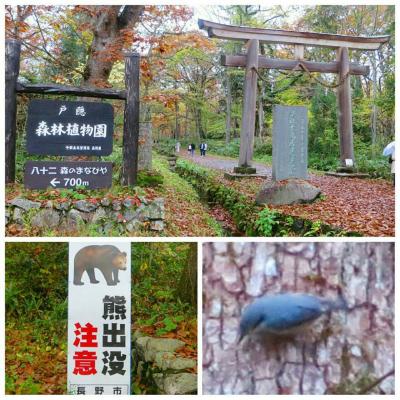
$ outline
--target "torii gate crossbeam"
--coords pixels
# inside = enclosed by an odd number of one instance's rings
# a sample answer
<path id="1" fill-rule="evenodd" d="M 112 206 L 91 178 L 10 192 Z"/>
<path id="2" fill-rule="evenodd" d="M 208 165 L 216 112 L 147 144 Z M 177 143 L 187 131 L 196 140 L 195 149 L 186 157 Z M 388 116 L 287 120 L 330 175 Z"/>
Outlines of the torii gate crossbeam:
<path id="1" fill-rule="evenodd" d="M 390 39 L 390 35 L 369 37 L 309 32 L 299 32 L 283 30 L 254 28 L 228 25 L 198 19 L 199 28 L 207 31 L 209 37 L 247 42 L 247 55 L 222 56 L 221 65 L 233 67 L 246 67 L 244 87 L 239 165 L 235 172 L 244 173 L 254 173 L 255 169 L 251 167 L 253 152 L 257 90 L 257 72 L 259 68 L 294 70 L 300 70 L 305 67 L 309 72 L 337 73 L 339 77 L 339 85 L 337 89 L 338 113 L 338 128 L 339 134 L 341 169 L 352 170 L 354 166 L 353 132 L 352 121 L 350 75 L 366 75 L 370 72 L 368 67 L 349 62 L 349 49 L 364 50 L 376 50 Z M 288 60 L 270 59 L 258 55 L 259 43 L 269 43 L 294 45 L 295 60 Z M 313 62 L 303 60 L 304 46 L 314 46 L 327 47 L 337 50 L 337 61 L 329 63 Z"/>

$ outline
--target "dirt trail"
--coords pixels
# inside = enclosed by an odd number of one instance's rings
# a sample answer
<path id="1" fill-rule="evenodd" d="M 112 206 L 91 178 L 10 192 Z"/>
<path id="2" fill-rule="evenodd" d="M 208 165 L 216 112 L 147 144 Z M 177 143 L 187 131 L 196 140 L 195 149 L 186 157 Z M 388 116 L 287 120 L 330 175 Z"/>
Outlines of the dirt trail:
<path id="1" fill-rule="evenodd" d="M 233 171 L 233 168 L 238 165 L 238 160 L 223 157 L 219 157 L 214 155 L 208 155 L 204 157 L 196 153 L 193 157 L 188 155 L 186 151 L 181 151 L 180 156 L 185 158 L 198 164 L 205 167 L 226 171 Z M 254 162 L 252 166 L 256 167 L 258 173 L 272 177 L 272 168 L 264 164 Z"/>

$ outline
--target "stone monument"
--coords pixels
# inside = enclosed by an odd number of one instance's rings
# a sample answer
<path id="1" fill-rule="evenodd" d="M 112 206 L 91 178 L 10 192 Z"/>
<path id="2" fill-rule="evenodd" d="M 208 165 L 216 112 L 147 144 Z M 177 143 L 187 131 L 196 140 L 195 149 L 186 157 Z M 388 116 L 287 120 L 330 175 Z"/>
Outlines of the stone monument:
<path id="1" fill-rule="evenodd" d="M 320 190 L 304 180 L 308 178 L 307 170 L 308 160 L 308 127 L 307 108 L 303 106 L 286 106 L 276 105 L 273 109 L 273 139 L 272 162 L 272 176 L 273 180 L 264 184 L 257 196 L 256 202 L 260 204 L 269 204 L 278 205 L 298 203 L 311 202 L 319 196 Z"/>
<path id="2" fill-rule="evenodd" d="M 272 162 L 272 176 L 274 181 L 284 180 L 290 178 L 307 179 L 308 141 L 307 129 L 308 123 L 307 108 L 303 106 L 286 106 L 276 105 L 273 109 L 273 139 Z"/>

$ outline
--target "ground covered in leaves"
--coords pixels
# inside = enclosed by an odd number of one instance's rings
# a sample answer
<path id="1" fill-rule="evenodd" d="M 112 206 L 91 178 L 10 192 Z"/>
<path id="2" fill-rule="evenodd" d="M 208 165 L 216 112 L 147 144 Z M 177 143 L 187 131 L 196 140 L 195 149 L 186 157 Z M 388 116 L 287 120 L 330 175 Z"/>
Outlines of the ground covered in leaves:
<path id="1" fill-rule="evenodd" d="M 187 344 L 175 352 L 181 357 L 197 359 L 197 283 L 195 277 L 193 282 L 194 286 L 188 284 L 183 291 L 181 281 L 190 268 L 195 269 L 194 273 L 197 277 L 197 243 L 174 242 L 170 243 L 133 243 L 132 248 L 132 264 L 134 265 L 132 299 L 133 331 L 139 331 L 146 336 L 160 338 L 178 339 Z M 151 393 L 152 388 L 147 387 L 145 383 L 140 381 L 139 375 L 134 372 L 134 385 L 133 390 L 136 394 Z M 187 303 L 184 291 L 192 291 L 194 303 Z M 186 372 L 198 372 L 190 369 Z"/>
<path id="2" fill-rule="evenodd" d="M 335 228 L 351 232 L 358 232 L 365 236 L 395 236 L 395 192 L 394 187 L 389 181 L 374 179 L 362 179 L 354 178 L 348 179 L 316 174 L 309 174 L 309 182 L 320 189 L 322 193 L 321 199 L 310 204 L 301 204 L 281 206 L 268 206 L 284 214 L 314 221 L 321 221 Z M 211 168 L 217 173 L 217 177 L 222 185 L 231 187 L 254 200 L 264 180 L 260 178 L 254 178 L 232 181 L 225 178 L 223 172 L 230 169 L 235 161 L 224 157 L 210 156 L 204 157 L 196 156 L 186 158 L 197 164 Z M 257 168 L 261 165 L 260 171 L 270 177 L 270 167 L 257 163 Z"/>
<path id="3" fill-rule="evenodd" d="M 37 326 L 31 323 L 15 324 L 7 324 L 6 331 L 6 343 L 5 360 L 6 364 L 5 385 L 6 394 L 66 394 L 67 376 L 66 332 L 60 343 L 56 345 L 45 339 L 45 332 L 37 329 Z"/>
<path id="4" fill-rule="evenodd" d="M 186 352 L 188 357 L 197 357 L 197 310 L 195 304 L 189 304 L 182 300 L 179 290 L 179 282 L 185 269 L 189 267 L 187 263 L 189 252 L 197 245 L 183 242 L 163 243 L 153 243 L 132 243 L 132 262 L 135 267 L 133 275 L 132 307 L 133 319 L 133 330 L 138 330 L 149 336 L 179 339 L 187 344 L 188 348 L 180 351 Z"/>
<path id="5" fill-rule="evenodd" d="M 202 202 L 195 190 L 188 182 L 181 178 L 176 174 L 169 170 L 166 160 L 162 157 L 155 155 L 153 159 L 153 167 L 161 173 L 164 178 L 164 184 L 156 189 L 157 196 L 165 197 L 165 207 L 166 215 L 164 236 L 170 236 L 183 237 L 188 236 L 192 237 L 215 236 L 224 236 L 221 225 L 215 220 L 204 202 Z"/>

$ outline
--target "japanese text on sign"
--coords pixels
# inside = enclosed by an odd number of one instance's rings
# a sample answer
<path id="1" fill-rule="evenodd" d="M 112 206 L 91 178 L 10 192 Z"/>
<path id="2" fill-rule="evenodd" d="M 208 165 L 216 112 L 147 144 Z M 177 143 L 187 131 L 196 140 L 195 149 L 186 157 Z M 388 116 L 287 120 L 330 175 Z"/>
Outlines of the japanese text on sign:
<path id="1" fill-rule="evenodd" d="M 25 166 L 24 177 L 24 182 L 26 187 L 32 189 L 44 189 L 48 187 L 57 188 L 69 188 L 84 187 L 88 189 L 94 189 L 110 187 L 112 183 L 112 162 L 78 161 L 71 162 L 65 161 L 28 161 Z"/>
<path id="2" fill-rule="evenodd" d="M 62 167 L 58 168 L 57 166 L 47 166 L 49 167 L 43 166 L 41 167 L 37 166 L 33 166 L 30 172 L 30 175 L 54 175 L 59 174 L 63 175 L 72 174 L 82 175 L 80 174 L 87 175 L 92 175 L 90 174 L 96 175 L 100 174 L 101 175 L 106 175 L 109 170 L 107 166 L 97 167 Z"/>
<path id="3" fill-rule="evenodd" d="M 130 376 L 130 251 L 129 244 L 106 244 L 84 245 L 77 243 L 71 243 L 69 259 L 69 306 L 68 329 L 68 391 L 73 394 L 129 394 Z M 86 306 L 82 307 L 83 298 Z"/>
<path id="4" fill-rule="evenodd" d="M 107 126 L 104 124 L 91 125 L 87 124 L 68 123 L 65 127 L 63 123 L 54 123 L 50 126 L 48 126 L 46 121 L 40 121 L 34 133 L 38 136 L 59 136 L 63 135 L 72 136 L 93 136 L 94 138 L 98 137 L 106 137 L 107 133 Z"/>
<path id="5" fill-rule="evenodd" d="M 109 103 L 64 101 L 52 100 L 34 100 L 30 101 L 28 109 L 28 118 L 26 127 L 27 133 L 27 148 L 29 153 L 45 155 L 107 155 L 112 152 L 113 120 L 113 108 Z"/>

